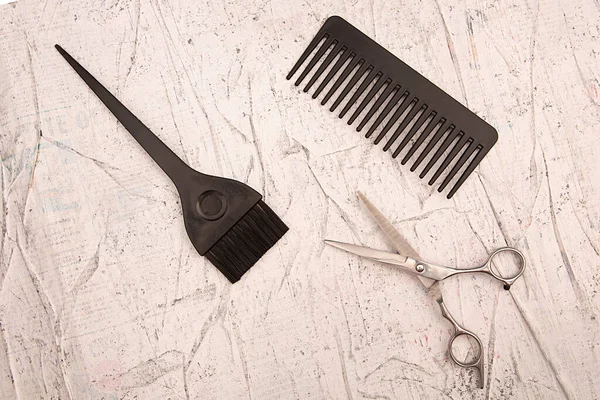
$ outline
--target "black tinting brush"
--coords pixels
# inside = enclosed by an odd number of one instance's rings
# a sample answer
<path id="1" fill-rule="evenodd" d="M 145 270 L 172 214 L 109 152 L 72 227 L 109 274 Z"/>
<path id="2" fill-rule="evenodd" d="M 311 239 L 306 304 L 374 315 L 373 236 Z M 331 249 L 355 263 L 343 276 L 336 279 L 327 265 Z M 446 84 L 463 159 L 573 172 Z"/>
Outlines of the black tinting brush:
<path id="1" fill-rule="evenodd" d="M 176 155 L 118 100 L 60 46 L 54 46 L 105 105 L 169 177 L 175 185 L 181 198 L 184 222 L 188 235 L 199 254 L 205 256 L 233 283 L 237 281 L 284 235 L 288 228 L 276 214 L 263 202 L 260 194 L 245 184 L 234 180 L 202 174 L 189 167 Z"/>

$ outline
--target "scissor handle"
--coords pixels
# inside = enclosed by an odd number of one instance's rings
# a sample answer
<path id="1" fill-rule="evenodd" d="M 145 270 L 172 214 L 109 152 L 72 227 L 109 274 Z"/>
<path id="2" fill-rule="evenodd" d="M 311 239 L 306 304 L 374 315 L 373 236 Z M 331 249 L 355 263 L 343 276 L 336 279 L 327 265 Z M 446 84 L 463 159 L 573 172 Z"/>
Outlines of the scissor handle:
<path id="1" fill-rule="evenodd" d="M 484 265 L 480 268 L 481 272 L 487 273 L 504 284 L 504 289 L 509 290 L 511 285 L 524 273 L 526 266 L 526 260 L 524 256 L 518 249 L 511 247 L 503 247 L 498 249 L 491 253 L 488 259 Z M 494 272 L 492 265 L 493 259 L 502 253 L 511 253 L 517 256 L 518 262 L 518 271 L 515 275 L 511 276 L 503 276 L 498 273 Z"/>
<path id="2" fill-rule="evenodd" d="M 450 356 L 455 363 L 460 366 L 466 368 L 471 368 L 471 367 L 479 369 L 480 364 L 481 364 L 483 348 L 482 343 L 478 337 L 472 332 L 462 328 L 456 329 L 450 340 L 448 344 L 448 351 Z M 453 345 L 455 340 L 461 336 L 468 336 L 474 339 L 478 344 L 477 352 L 470 361 L 462 361 L 454 354 L 453 349 Z"/>
<path id="3" fill-rule="evenodd" d="M 449 321 L 450 321 L 453 326 L 453 332 L 449 341 L 447 349 L 449 355 L 453 362 L 459 366 L 465 368 L 474 368 L 478 371 L 479 377 L 479 387 L 484 388 L 484 376 L 485 374 L 484 365 L 483 346 L 481 340 L 472 332 L 459 325 L 450 314 L 441 297 L 437 300 L 442 312 L 442 316 Z M 467 336 L 473 338 L 476 342 L 478 346 L 475 356 L 469 361 L 462 361 L 454 354 L 453 347 L 454 341 L 461 336 Z"/>

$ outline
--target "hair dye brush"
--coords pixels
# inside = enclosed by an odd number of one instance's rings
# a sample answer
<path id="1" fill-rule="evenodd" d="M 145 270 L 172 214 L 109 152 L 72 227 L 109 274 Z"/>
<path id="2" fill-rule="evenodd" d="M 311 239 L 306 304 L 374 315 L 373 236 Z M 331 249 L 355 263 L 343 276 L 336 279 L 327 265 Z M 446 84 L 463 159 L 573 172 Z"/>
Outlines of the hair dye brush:
<path id="1" fill-rule="evenodd" d="M 63 49 L 57 44 L 57 50 L 105 105 L 169 177 L 177 188 L 181 201 L 185 226 L 188 236 L 199 254 L 206 257 L 233 283 L 237 281 L 284 235 L 288 228 L 276 214 L 263 202 L 260 194 L 248 186 L 235 180 L 203 174 L 190 168 L 100 83 Z"/>

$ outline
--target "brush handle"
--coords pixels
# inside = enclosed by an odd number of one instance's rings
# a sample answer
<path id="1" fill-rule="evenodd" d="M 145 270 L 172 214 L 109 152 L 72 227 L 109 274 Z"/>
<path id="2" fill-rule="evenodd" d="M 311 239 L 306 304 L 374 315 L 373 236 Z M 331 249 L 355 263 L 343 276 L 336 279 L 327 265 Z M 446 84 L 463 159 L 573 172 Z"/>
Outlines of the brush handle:
<path id="1" fill-rule="evenodd" d="M 183 184 L 182 180 L 193 170 L 186 164 L 149 129 L 114 96 L 110 92 L 59 45 L 54 46 L 83 80 L 127 130 L 169 177 L 178 188 Z"/>
<path id="2" fill-rule="evenodd" d="M 173 152 L 114 96 L 60 46 L 55 44 L 56 48 L 82 79 L 169 177 L 175 185 L 180 196 L 185 226 L 189 237 L 199 254 L 204 255 L 263 198 L 260 194 L 243 183 L 230 179 L 203 174 L 189 167 Z M 243 227 L 242 232 L 248 235 Z"/>

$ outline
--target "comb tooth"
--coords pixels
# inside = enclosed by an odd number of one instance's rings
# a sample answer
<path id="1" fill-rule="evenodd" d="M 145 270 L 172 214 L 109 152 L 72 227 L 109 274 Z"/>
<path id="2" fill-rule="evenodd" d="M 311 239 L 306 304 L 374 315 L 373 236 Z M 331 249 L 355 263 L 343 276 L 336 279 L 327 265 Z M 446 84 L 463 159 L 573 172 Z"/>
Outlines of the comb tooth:
<path id="1" fill-rule="evenodd" d="M 410 100 L 408 92 L 405 100 L 401 104 L 396 110 L 390 119 L 384 127 L 374 142 L 377 145 L 383 138 L 408 107 L 412 104 L 415 99 L 418 101 L 418 99 L 414 98 Z"/>
<path id="2" fill-rule="evenodd" d="M 429 182 L 429 185 L 432 185 L 445 170 L 450 163 L 456 156 L 456 155 L 463 147 L 467 143 L 467 138 L 464 132 L 459 132 L 460 137 L 457 143 L 453 147 L 449 154 L 445 158 L 432 177 Z M 440 153 L 440 157 L 441 155 L 444 153 Z"/>
<path id="3" fill-rule="evenodd" d="M 373 98 L 379 90 L 384 83 L 384 79 L 382 77 L 382 73 L 378 72 L 375 77 L 377 80 L 371 89 L 367 94 L 358 107 L 347 122 L 350 126 L 358 116 L 364 109 L 366 106 Z M 361 130 L 357 128 L 357 132 Z"/>
<path id="4" fill-rule="evenodd" d="M 333 40 L 334 47 L 319 67 L 306 86 L 303 91 L 307 92 L 321 75 L 333 60 L 339 51 L 342 46 L 337 40 Z"/>
<path id="5" fill-rule="evenodd" d="M 314 100 L 322 91 L 334 76 L 337 71 L 341 68 L 348 57 L 343 56 L 348 48 L 346 46 L 342 46 L 338 52 L 339 53 L 341 52 L 340 56 L 338 60 L 331 69 L 316 90 L 312 96 Z"/>
<path id="6" fill-rule="evenodd" d="M 364 74 L 367 70 L 368 66 L 364 59 L 361 59 L 357 56 L 356 58 L 361 65 L 345 87 L 342 92 L 334 102 L 330 108 L 330 111 L 334 111 L 339 105 Z M 353 70 L 356 65 L 352 67 Z M 340 119 L 342 116 L 340 114 Z"/>
<path id="7" fill-rule="evenodd" d="M 358 62 L 358 58 L 355 52 L 351 52 L 348 56 L 344 57 L 344 64 L 349 58 L 353 58 L 352 59 L 343 71 L 327 93 L 321 102 L 321 106 L 327 103 L 331 97 L 337 90 L 345 80 L 350 73 Z"/>
<path id="8" fill-rule="evenodd" d="M 483 158 L 487 152 L 483 152 L 483 148 L 480 144 L 476 149 L 478 152 L 471 162 L 467 167 L 456 183 L 452 188 L 448 194 L 447 197 L 449 200 L 462 185 Z"/>
<path id="9" fill-rule="evenodd" d="M 440 115 L 434 111 L 431 113 L 434 115 L 432 119 L 425 129 L 410 149 L 401 162 L 402 165 L 404 165 L 416 151 L 424 141 L 426 138 L 437 125 L 441 119 Z M 413 165 L 410 169 L 411 173 L 416 169 L 417 165 Z"/>
<path id="10" fill-rule="evenodd" d="M 442 124 L 436 132 L 434 136 L 430 141 L 425 148 L 421 153 L 417 159 L 415 163 L 411 169 L 412 170 L 416 169 L 437 143 L 439 140 L 449 128 L 452 129 L 455 127 L 449 123 L 449 120 L 443 119 L 444 122 Z"/>
<path id="11" fill-rule="evenodd" d="M 348 111 L 366 89 L 371 82 L 372 82 L 374 78 L 377 73 L 371 64 L 367 69 L 369 72 L 366 77 L 350 99 L 343 109 L 340 114 L 340 118 L 343 118 Z M 348 122 L 349 125 L 353 122 Z"/>
<path id="12" fill-rule="evenodd" d="M 405 118 L 400 124 L 392 136 L 384 146 L 382 150 L 387 151 L 399 136 L 418 113 L 424 105 L 425 107 L 422 114 L 426 114 L 425 113 L 427 106 L 425 106 L 423 101 L 417 100 L 417 102 L 412 108 Z"/>
<path id="13" fill-rule="evenodd" d="M 426 105 L 420 108 L 424 110 L 421 115 L 417 120 L 413 126 L 409 131 L 398 147 L 394 152 L 392 156 L 395 159 L 416 133 L 422 126 L 429 117 L 433 115 L 433 113 L 428 113 L 427 110 L 428 107 Z M 405 162 L 401 163 L 404 164 Z"/>
<path id="14" fill-rule="evenodd" d="M 396 86 L 398 87 L 392 89 L 397 89 L 395 94 L 392 97 L 383 110 L 378 116 L 365 135 L 366 138 L 369 138 L 381 123 L 386 117 L 396 104 L 406 93 L 401 91 L 400 86 Z M 377 109 L 381 104 L 377 104 L 381 99 L 383 103 L 382 96 L 381 96 L 373 107 L 377 106 Z M 386 90 L 393 86 L 390 84 Z"/>
<path id="15" fill-rule="evenodd" d="M 438 192 L 441 192 L 447 185 L 462 166 L 472 154 L 476 147 L 472 138 L 467 141 L 468 145 L 462 155 L 453 167 L 442 183 L 438 189 Z"/>
<path id="16" fill-rule="evenodd" d="M 358 125 L 356 129 L 359 133 L 368 122 L 391 93 L 393 92 L 394 88 L 389 78 L 386 79 L 382 76 L 372 89 L 372 94 L 370 93 L 367 97 L 371 96 L 372 98 L 379 91 L 384 84 L 387 85 L 384 90 L 375 102 L 371 107 L 363 119 Z"/>
<path id="17" fill-rule="evenodd" d="M 333 40 L 334 39 L 328 36 L 326 40 L 322 45 L 298 78 L 295 83 L 297 87 L 302 81 L 314 67 L 318 61 L 322 58 L 323 55 L 330 46 Z"/>
<path id="18" fill-rule="evenodd" d="M 437 150 L 433 156 L 429 161 L 425 168 L 420 175 L 420 178 L 422 178 L 428 173 L 430 169 L 446 150 L 450 144 L 454 142 L 454 141 L 460 134 L 460 132 L 455 132 L 454 128 L 445 139 Z M 430 180 L 430 186 L 434 182 Z"/>
<path id="19" fill-rule="evenodd" d="M 320 42 L 325 38 L 329 37 L 329 34 L 326 33 L 322 35 L 317 34 L 310 43 L 296 63 L 294 65 L 292 69 L 288 74 L 286 78 L 288 81 L 295 74 L 300 66 L 305 62 L 308 57 Z"/>

